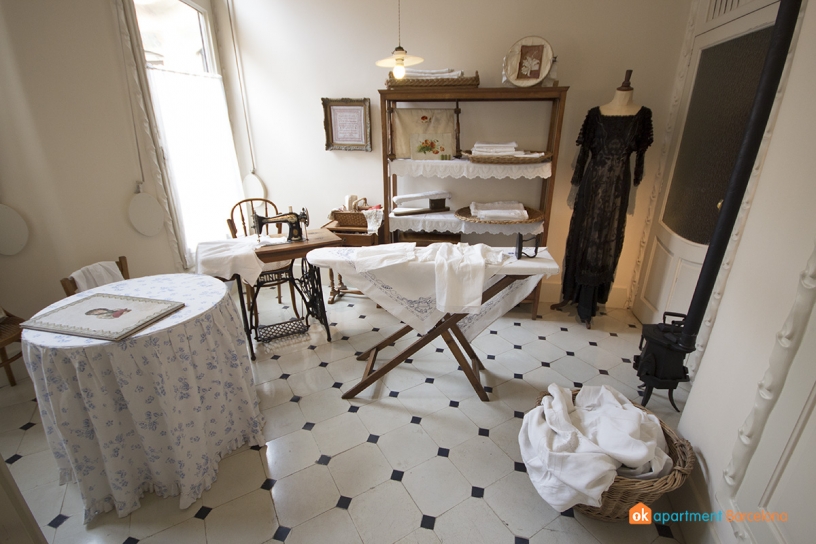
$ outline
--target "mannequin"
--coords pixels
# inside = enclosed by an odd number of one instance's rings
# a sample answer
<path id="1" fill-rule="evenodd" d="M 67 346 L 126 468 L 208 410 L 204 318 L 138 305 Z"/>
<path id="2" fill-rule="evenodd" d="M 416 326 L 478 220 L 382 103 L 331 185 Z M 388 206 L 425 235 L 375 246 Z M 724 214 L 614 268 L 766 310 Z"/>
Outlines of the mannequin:
<path id="1" fill-rule="evenodd" d="M 639 184 L 643 176 L 645 151 L 652 143 L 651 109 L 633 103 L 633 90 L 630 84 L 631 70 L 627 70 L 625 79 L 610 103 L 590 109 L 582 126 L 577 142 L 581 148 L 571 183 L 578 188 L 568 235 L 562 271 L 562 301 L 550 307 L 557 310 L 571 303 L 577 305 L 578 318 L 589 328 L 600 304 L 605 304 L 610 294 L 618 261 L 623 245 L 627 211 L 631 186 Z M 629 159 L 634 153 L 635 157 L 633 170 Z"/>

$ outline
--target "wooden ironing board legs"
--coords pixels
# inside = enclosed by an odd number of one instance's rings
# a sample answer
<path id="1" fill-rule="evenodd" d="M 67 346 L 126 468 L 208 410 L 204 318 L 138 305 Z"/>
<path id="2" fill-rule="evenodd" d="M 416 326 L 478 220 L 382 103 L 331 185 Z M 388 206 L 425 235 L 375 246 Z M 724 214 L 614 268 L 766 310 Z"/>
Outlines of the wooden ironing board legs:
<path id="1" fill-rule="evenodd" d="M 468 316 L 464 312 L 455 314 L 446 314 L 432 329 L 379 368 L 374 371 L 374 365 L 379 351 L 395 342 L 413 330 L 410 326 L 406 326 L 357 357 L 361 361 L 367 361 L 361 381 L 341 396 L 345 399 L 352 398 L 374 383 L 436 338 L 441 336 L 446 343 L 479 397 L 483 401 L 490 400 L 480 381 L 479 373 L 484 367 L 473 349 L 458 326 L 458 322 Z M 484 291 L 482 298 L 482 305 L 516 281 L 526 278 L 528 276 L 506 276 Z M 469 357 L 469 362 L 465 355 Z"/>

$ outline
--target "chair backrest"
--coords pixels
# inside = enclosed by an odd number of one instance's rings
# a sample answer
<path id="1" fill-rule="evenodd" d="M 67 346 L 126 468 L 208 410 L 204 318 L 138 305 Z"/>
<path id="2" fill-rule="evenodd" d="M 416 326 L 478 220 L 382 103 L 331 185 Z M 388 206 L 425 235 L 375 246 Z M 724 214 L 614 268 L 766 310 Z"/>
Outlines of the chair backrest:
<path id="1" fill-rule="evenodd" d="M 227 220 L 228 227 L 233 238 L 237 238 L 241 232 L 244 237 L 255 233 L 253 219 L 253 211 L 258 214 L 267 217 L 274 216 L 279 214 L 277 206 L 273 202 L 266 199 L 258 198 L 243 199 L 234 205 Z M 264 234 L 269 234 L 270 223 L 263 226 Z M 278 234 L 282 233 L 282 224 L 276 224 Z"/>
<path id="2" fill-rule="evenodd" d="M 60 280 L 62 286 L 67 296 L 72 296 L 78 291 L 78 287 L 74 278 L 69 276 Z M 124 279 L 130 279 L 129 274 L 127 259 L 125 256 L 120 256 L 118 260 L 115 262 L 121 273 Z"/>

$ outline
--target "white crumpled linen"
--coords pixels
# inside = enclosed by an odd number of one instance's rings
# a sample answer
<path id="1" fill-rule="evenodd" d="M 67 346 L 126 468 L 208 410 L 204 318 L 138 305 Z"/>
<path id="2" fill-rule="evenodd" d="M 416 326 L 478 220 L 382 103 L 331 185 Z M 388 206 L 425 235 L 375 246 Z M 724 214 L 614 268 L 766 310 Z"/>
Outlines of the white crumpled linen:
<path id="1" fill-rule="evenodd" d="M 658 418 L 639 409 L 615 389 L 605 386 L 584 386 L 573 401 L 570 390 L 551 383 L 548 389 L 550 396 L 544 397 L 541 404 L 525 415 L 519 437 L 521 454 L 531 481 L 543 499 L 555 509 L 562 512 L 578 504 L 598 507 L 603 493 L 613 482 L 616 475 L 644 478 L 658 478 L 668 473 L 674 464 L 665 452 L 667 447 Z"/>
<path id="2" fill-rule="evenodd" d="M 77 286 L 77 292 L 82 292 L 92 288 L 101 286 L 120 281 L 125 281 L 116 263 L 112 261 L 103 261 L 86 266 L 71 274 Z"/>

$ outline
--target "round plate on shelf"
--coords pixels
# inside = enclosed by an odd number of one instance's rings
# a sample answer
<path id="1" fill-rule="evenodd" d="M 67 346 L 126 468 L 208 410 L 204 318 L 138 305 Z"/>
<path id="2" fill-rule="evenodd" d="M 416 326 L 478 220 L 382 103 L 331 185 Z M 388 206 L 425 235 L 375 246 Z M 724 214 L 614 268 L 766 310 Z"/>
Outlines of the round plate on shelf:
<path id="1" fill-rule="evenodd" d="M 517 87 L 529 87 L 540 83 L 547 75 L 552 65 L 553 55 L 552 48 L 548 42 L 539 36 L 528 36 L 520 40 L 513 45 L 504 58 L 503 71 L 503 81 L 508 81 Z"/>

